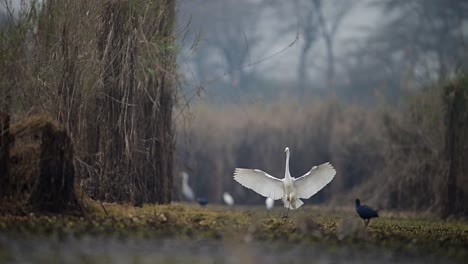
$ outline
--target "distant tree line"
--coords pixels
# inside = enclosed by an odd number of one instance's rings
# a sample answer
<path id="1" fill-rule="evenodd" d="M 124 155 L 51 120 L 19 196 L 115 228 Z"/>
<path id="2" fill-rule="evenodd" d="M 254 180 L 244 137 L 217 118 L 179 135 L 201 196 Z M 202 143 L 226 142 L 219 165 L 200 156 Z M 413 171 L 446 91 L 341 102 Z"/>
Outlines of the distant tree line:
<path id="1" fill-rule="evenodd" d="M 280 96 L 285 92 L 293 96 L 304 98 L 316 97 L 325 94 L 336 94 L 341 100 L 373 105 L 383 98 L 394 105 L 406 92 L 439 80 L 449 79 L 466 70 L 468 31 L 466 27 L 468 3 L 462 0 L 439 1 L 431 0 L 348 1 L 344 0 L 254 1 L 203 1 L 203 9 L 197 1 L 181 1 L 178 23 L 190 28 L 190 32 L 179 38 L 182 47 L 179 59 L 182 67 L 190 80 L 187 84 L 188 88 L 208 86 L 208 98 L 221 98 L 225 103 L 238 102 L 237 98 L 250 98 L 250 92 L 255 89 L 268 94 L 273 92 Z M 363 9 L 361 16 L 377 14 L 378 18 L 373 24 L 351 29 L 362 37 L 338 38 L 353 10 Z M 271 88 L 268 79 L 275 64 L 290 63 L 297 60 L 297 65 L 290 65 L 295 69 L 296 77 L 280 83 L 281 89 Z M 296 35 L 298 39 L 293 45 L 299 48 L 298 57 L 292 60 L 283 56 L 269 58 L 278 50 L 287 47 Z M 338 45 L 341 52 L 337 54 Z M 262 61 L 259 65 L 253 62 Z"/>

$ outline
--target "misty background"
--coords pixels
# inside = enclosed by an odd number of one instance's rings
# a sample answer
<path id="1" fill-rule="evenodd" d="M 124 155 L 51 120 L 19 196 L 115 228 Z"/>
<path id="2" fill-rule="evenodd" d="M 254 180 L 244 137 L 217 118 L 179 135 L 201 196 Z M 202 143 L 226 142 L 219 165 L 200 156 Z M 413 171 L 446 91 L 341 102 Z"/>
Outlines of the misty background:
<path id="1" fill-rule="evenodd" d="M 292 1 L 268 0 L 182 0 L 177 2 L 175 31 L 178 44 L 149 45 L 152 54 L 176 52 L 178 72 L 176 93 L 172 118 L 175 123 L 177 137 L 175 149 L 175 200 L 183 200 L 180 190 L 182 170 L 190 174 L 189 182 L 198 197 L 207 197 L 211 203 L 221 203 L 223 191 L 230 192 L 238 204 L 261 204 L 265 199 L 234 182 L 233 173 L 236 167 L 257 168 L 281 178 L 284 172 L 284 147 L 291 148 L 291 174 L 297 178 L 316 165 L 330 161 L 339 172 L 329 185 L 305 203 L 350 206 L 357 197 L 378 208 L 437 212 L 445 216 L 452 214 L 468 215 L 468 168 L 465 164 L 468 133 L 466 88 L 468 84 L 467 71 L 468 2 L 460 0 L 298 0 Z M 73 108 L 66 102 L 72 117 L 96 113 L 86 92 L 92 91 L 90 98 L 99 97 L 92 88 L 100 81 L 94 53 L 86 51 L 95 48 L 96 31 L 80 31 L 81 27 L 91 30 L 102 16 L 82 3 L 78 14 L 56 14 L 59 22 L 72 30 L 65 32 L 62 28 L 43 25 L 38 32 L 33 12 L 26 12 L 20 23 L 9 29 L 8 19 L 22 7 L 28 10 L 28 1 L 8 1 L 13 9 L 6 10 L 4 4 L 0 8 L 0 23 L 4 40 L 0 54 L 6 54 L 2 60 L 1 110 L 6 106 L 27 114 L 32 109 L 55 111 L 55 104 L 43 104 L 30 92 L 40 87 L 54 95 L 55 87 L 82 87 L 84 109 Z M 130 176 L 110 169 L 109 177 L 100 177 L 99 162 L 96 171 L 82 177 L 81 184 L 92 198 L 113 201 L 133 199 L 132 186 L 123 184 Z M 73 81 L 63 75 L 63 84 L 51 73 L 51 87 L 35 77 L 47 63 L 77 74 Z M 59 36 L 59 31 L 74 41 L 63 42 L 80 51 L 66 60 L 57 60 L 55 55 L 67 50 L 54 45 L 48 46 L 49 36 Z M 78 132 L 72 128 L 82 123 L 63 117 L 76 142 L 86 142 L 88 131 Z M 34 42 L 56 50 L 44 59 L 29 48 Z M 93 154 L 80 144 L 74 144 L 84 149 L 76 151 L 83 160 Z M 131 82 L 117 84 L 123 92 L 133 87 Z M 97 192 L 96 180 L 104 179 L 103 191 Z M 73 15 L 80 24 L 69 23 L 67 17 Z M 70 61 L 77 61 L 83 64 L 82 72 Z M 140 171 L 136 163 L 130 162 L 127 167 Z M 76 37 L 75 32 L 87 32 L 81 40 Z M 135 150 L 134 160 L 141 160 L 139 152 Z M 133 133 L 136 146 L 142 142 Z M 154 58 L 144 57 L 151 66 Z M 116 195 L 105 192 L 120 189 Z M 120 124 L 125 132 L 134 131 Z M 114 83 L 105 87 L 113 91 Z M 157 33 L 156 25 L 149 23 Z M 135 174 L 130 182 L 138 179 Z"/>
<path id="2" fill-rule="evenodd" d="M 178 30 L 180 49 L 178 61 L 188 87 L 203 86 L 208 101 L 222 104 L 243 101 L 254 98 L 264 102 L 285 95 L 300 97 L 304 96 L 313 97 L 336 94 L 340 100 L 362 104 L 374 104 L 378 96 L 383 96 L 387 102 L 396 103 L 406 91 L 418 88 L 445 78 L 453 77 L 456 72 L 463 70 L 463 63 L 466 59 L 466 35 L 467 31 L 466 4 L 461 1 L 378 1 L 374 0 L 290 1 L 178 1 Z"/>
<path id="3" fill-rule="evenodd" d="M 447 186 L 447 171 L 444 118 L 443 86 L 466 72 L 468 23 L 468 5 L 467 1 L 415 0 L 406 1 L 396 0 L 332 0 L 264 1 L 260 0 L 186 1 L 178 1 L 177 30 L 179 47 L 178 66 L 183 76 L 181 98 L 185 102 L 179 110 L 177 148 L 178 171 L 187 170 L 191 176 L 190 182 L 199 196 L 206 196 L 215 202 L 221 202 L 222 192 L 229 191 L 240 203 L 263 203 L 263 198 L 233 182 L 232 175 L 235 167 L 257 168 L 281 178 L 284 172 L 284 147 L 289 146 L 292 152 L 291 167 L 293 176 L 301 176 L 313 166 L 330 160 L 339 171 L 332 183 L 307 202 L 349 205 L 358 196 L 380 207 L 416 210 L 435 210 L 443 205 L 447 192 L 442 186 Z M 466 175 L 456 181 L 462 197 L 468 192 Z M 467 212 L 466 205 L 460 205 L 462 211 Z"/>

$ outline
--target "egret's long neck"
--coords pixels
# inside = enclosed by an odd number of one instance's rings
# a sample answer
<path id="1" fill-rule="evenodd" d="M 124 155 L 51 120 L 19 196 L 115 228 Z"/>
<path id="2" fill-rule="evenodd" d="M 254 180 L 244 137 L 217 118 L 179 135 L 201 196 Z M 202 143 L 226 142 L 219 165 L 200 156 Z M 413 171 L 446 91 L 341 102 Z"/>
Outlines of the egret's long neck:
<path id="1" fill-rule="evenodd" d="M 289 168 L 289 164 L 290 154 L 288 150 L 286 153 L 286 158 L 285 173 L 285 179 L 291 179 L 291 177 Z"/>

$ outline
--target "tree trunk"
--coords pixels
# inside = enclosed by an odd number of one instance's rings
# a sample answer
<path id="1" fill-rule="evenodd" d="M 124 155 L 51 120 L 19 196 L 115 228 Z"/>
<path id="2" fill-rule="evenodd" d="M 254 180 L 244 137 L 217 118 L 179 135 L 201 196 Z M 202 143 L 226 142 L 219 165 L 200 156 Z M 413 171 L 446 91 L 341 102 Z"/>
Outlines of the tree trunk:
<path id="1" fill-rule="evenodd" d="M 23 119 L 12 125 L 0 139 L 1 143 L 0 148 L 0 202 L 5 203 L 8 210 L 12 212 L 34 209 L 42 211 L 56 212 L 78 209 L 78 201 L 75 196 L 74 183 L 75 172 L 74 167 L 74 152 L 71 140 L 65 130 L 48 116 L 36 115 Z M 8 124 L 8 115 L 0 115 L 1 128 L 5 129 Z"/>
<path id="2" fill-rule="evenodd" d="M 302 47 L 300 56 L 299 60 L 298 71 L 298 80 L 299 92 L 300 96 L 304 96 L 305 95 L 307 76 L 307 56 L 312 46 L 312 41 L 307 38 L 305 38 L 304 46 Z"/>
<path id="3" fill-rule="evenodd" d="M 327 78 L 326 82 L 328 87 L 327 87 L 330 91 L 334 91 L 334 87 L 335 81 L 334 82 L 335 68 L 334 61 L 333 42 L 332 37 L 328 34 L 326 34 L 325 37 L 327 56 L 327 75 L 326 73 Z"/>
<path id="4" fill-rule="evenodd" d="M 6 193 L 6 186 L 9 186 L 8 179 L 9 168 L 8 165 L 9 156 L 10 140 L 10 130 L 9 132 L 10 122 L 9 115 L 5 113 L 0 113 L 0 200 Z"/>
<path id="5" fill-rule="evenodd" d="M 441 215 L 444 218 L 454 214 L 461 215 L 468 215 L 468 204 L 462 202 L 464 194 L 467 190 L 468 164 L 467 162 L 468 158 L 468 92 L 467 80 L 450 85 L 445 88 L 446 119 L 446 144 L 445 153 L 448 164 L 448 169 L 446 186 L 444 191 L 445 195 L 442 206 Z"/>
<path id="6" fill-rule="evenodd" d="M 68 135 L 64 129 L 57 130 L 50 122 L 42 128 L 42 140 L 40 148 L 40 152 L 39 173 L 36 187 L 31 197 L 31 204 L 38 209 L 42 210 L 55 212 L 64 210 L 70 206 L 75 207 L 77 202 L 74 191 L 74 176 L 75 172 L 73 162 L 73 150 L 71 141 Z"/>

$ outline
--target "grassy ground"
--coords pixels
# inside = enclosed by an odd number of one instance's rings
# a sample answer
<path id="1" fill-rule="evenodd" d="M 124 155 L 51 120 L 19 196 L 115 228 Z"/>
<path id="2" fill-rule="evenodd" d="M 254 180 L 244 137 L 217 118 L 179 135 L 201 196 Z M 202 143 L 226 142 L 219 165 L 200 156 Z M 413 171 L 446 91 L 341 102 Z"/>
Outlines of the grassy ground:
<path id="1" fill-rule="evenodd" d="M 262 207 L 238 207 L 230 208 L 218 206 L 209 206 L 205 208 L 188 204 L 156 205 L 146 205 L 140 208 L 121 205 L 90 202 L 88 213 L 84 216 L 76 215 L 41 215 L 31 214 L 24 216 L 0 216 L 0 233 L 24 237 L 45 236 L 60 239 L 64 237 L 113 236 L 124 239 L 129 238 L 172 238 L 184 240 L 197 239 L 221 240 L 228 243 L 243 243 L 250 241 L 279 241 L 294 245 L 326 246 L 330 250 L 348 246 L 362 248 L 372 247 L 389 250 L 404 254 L 445 257 L 452 260 L 462 262 L 468 260 L 468 222 L 464 220 L 441 221 L 430 217 L 425 217 L 385 214 L 370 223 L 369 227 L 365 228 L 363 223 L 351 209 L 336 210 L 314 207 L 304 207 L 296 211 L 291 211 L 289 219 L 281 219 L 282 208 L 276 208 L 272 211 L 267 211 Z M 8 254 L 0 249 L 0 258 Z"/>

